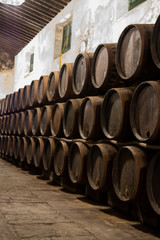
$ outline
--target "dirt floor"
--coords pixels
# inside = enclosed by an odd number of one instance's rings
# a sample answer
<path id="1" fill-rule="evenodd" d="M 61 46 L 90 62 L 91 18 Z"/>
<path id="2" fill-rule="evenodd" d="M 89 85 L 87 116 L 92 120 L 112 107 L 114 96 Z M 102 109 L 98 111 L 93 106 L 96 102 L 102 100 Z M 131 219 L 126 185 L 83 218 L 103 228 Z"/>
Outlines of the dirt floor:
<path id="1" fill-rule="evenodd" d="M 36 176 L 1 159 L 0 160 L 0 240 L 17 240 L 21 239 L 26 240 L 56 240 L 92 240 L 96 239 L 103 240 L 107 239 L 112 240 L 146 239 L 149 240 L 159 239 L 160 237 L 154 230 L 143 225 L 138 222 L 124 218 L 124 216 L 106 206 L 97 205 L 85 198 L 85 196 L 68 193 L 62 190 L 61 187 L 49 185 L 47 181 L 40 179 Z"/>

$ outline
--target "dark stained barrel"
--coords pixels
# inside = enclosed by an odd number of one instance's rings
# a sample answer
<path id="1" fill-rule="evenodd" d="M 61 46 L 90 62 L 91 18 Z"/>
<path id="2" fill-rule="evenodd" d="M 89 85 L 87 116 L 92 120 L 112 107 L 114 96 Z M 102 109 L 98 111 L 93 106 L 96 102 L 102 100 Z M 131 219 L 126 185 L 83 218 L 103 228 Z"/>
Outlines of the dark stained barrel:
<path id="1" fill-rule="evenodd" d="M 160 215 L 160 191 L 159 187 L 160 175 L 160 152 L 158 152 L 152 159 L 148 167 L 147 174 L 147 192 L 149 200 L 150 203 L 154 211 L 159 215 Z"/>
<path id="2" fill-rule="evenodd" d="M 50 126 L 52 135 L 56 137 L 62 137 L 64 135 L 63 132 L 63 121 L 64 111 L 65 103 L 57 103 L 53 105 L 51 116 Z"/>
<path id="3" fill-rule="evenodd" d="M 101 124 L 103 132 L 108 139 L 113 139 L 117 140 L 122 141 L 129 139 L 132 137 L 130 125 L 129 115 L 130 111 L 130 104 L 132 97 L 134 89 L 135 88 L 111 88 L 106 94 L 102 105 L 101 118 Z"/>
<path id="4" fill-rule="evenodd" d="M 158 69 L 154 63 L 151 56 L 150 44 L 151 40 L 151 36 L 153 29 L 154 25 L 150 24 L 133 24 L 135 25 L 130 25 L 125 28 L 120 37 L 118 43 L 116 57 L 116 64 L 117 70 L 120 76 L 128 85 L 132 83 L 142 82 L 142 81 L 159 79 L 159 73 Z"/>
<path id="5" fill-rule="evenodd" d="M 35 108 L 32 112 L 32 133 L 34 136 L 39 135 L 41 135 L 40 130 L 40 124 L 41 112 L 41 108 Z"/>
<path id="6" fill-rule="evenodd" d="M 18 113 L 14 113 L 13 120 L 13 134 L 16 135 L 18 134 L 18 124 L 19 114 Z"/>
<path id="7" fill-rule="evenodd" d="M 147 81 L 149 82 L 144 82 L 139 85 L 136 89 L 133 96 L 131 103 L 130 110 L 130 120 L 131 126 L 133 133 L 135 136 L 139 141 L 148 142 L 153 142 L 151 143 L 158 141 L 160 138 L 160 120 L 159 122 L 160 116 L 160 83 L 159 81 L 153 82 L 155 81 Z"/>
<path id="8" fill-rule="evenodd" d="M 82 101 L 81 99 L 69 99 L 66 104 L 64 109 L 63 124 L 63 131 L 66 138 L 77 138 L 79 137 L 78 122 L 80 108 Z"/>
<path id="9" fill-rule="evenodd" d="M 10 114 L 9 116 L 9 120 L 8 133 L 11 134 L 13 133 L 13 124 L 14 114 Z"/>
<path id="10" fill-rule="evenodd" d="M 20 150 L 21 138 L 18 136 L 16 136 L 14 142 L 13 150 L 14 154 L 14 158 L 17 159 L 19 159 L 20 155 Z"/>
<path id="11" fill-rule="evenodd" d="M 2 133 L 2 127 L 3 117 L 1 115 L 0 120 L 0 133 Z"/>
<path id="12" fill-rule="evenodd" d="M 56 72 L 51 72 L 49 76 L 47 90 L 47 98 L 48 102 L 55 102 L 55 101 L 59 100 L 58 86 L 59 76 L 59 72 L 54 71 Z"/>
<path id="13" fill-rule="evenodd" d="M 40 131 L 42 135 L 51 135 L 50 122 L 51 120 L 52 106 L 44 106 L 41 111 L 40 126 Z"/>
<path id="14" fill-rule="evenodd" d="M 73 63 L 65 63 L 67 64 L 63 64 L 60 71 L 59 78 L 58 87 L 58 91 L 60 98 L 64 100 L 68 100 L 69 98 L 73 98 L 74 96 L 72 85 L 72 75 Z"/>
<path id="15" fill-rule="evenodd" d="M 151 49 L 152 57 L 155 63 L 160 70 L 160 40 L 159 42 L 160 36 L 159 30 L 160 26 L 160 15 L 157 19 L 156 23 L 155 23 L 152 35 L 151 42 Z"/>
<path id="16" fill-rule="evenodd" d="M 94 139 L 98 138 L 103 137 L 103 136 L 100 124 L 100 116 L 101 108 L 103 101 L 103 97 L 102 97 L 96 96 L 98 97 L 86 97 L 83 101 L 80 108 L 79 119 L 79 130 L 80 134 L 83 139 Z"/>
<path id="17" fill-rule="evenodd" d="M 28 139 L 26 153 L 26 160 L 29 165 L 33 163 L 33 161 L 34 157 L 33 159 L 35 148 L 35 141 L 33 137 L 29 137 Z"/>
<path id="18" fill-rule="evenodd" d="M 19 112 L 18 125 L 18 135 L 23 135 L 24 133 L 24 124 L 25 112 Z"/>
<path id="19" fill-rule="evenodd" d="M 49 76 L 41 76 L 38 83 L 38 90 L 37 94 L 38 102 L 41 106 L 42 104 L 44 105 L 47 101 L 47 92 L 48 80 Z"/>
<path id="20" fill-rule="evenodd" d="M 59 141 L 56 145 L 54 157 L 54 161 L 53 164 L 55 175 L 59 177 L 62 177 L 66 170 L 66 165 L 68 157 L 68 151 L 69 151 L 67 143 L 63 141 Z"/>
<path id="21" fill-rule="evenodd" d="M 23 109 L 22 105 L 22 101 L 23 93 L 24 89 L 23 88 L 19 88 L 18 92 L 17 101 L 17 110 L 20 111 Z"/>
<path id="22" fill-rule="evenodd" d="M 5 125 L 4 128 L 5 126 L 4 133 L 7 134 L 9 133 L 9 115 L 6 115 Z"/>
<path id="23" fill-rule="evenodd" d="M 69 150 L 68 164 L 68 168 L 69 176 L 72 182 L 75 183 L 82 184 L 86 184 L 87 180 L 87 160 L 89 149 L 89 148 L 87 145 L 80 142 L 74 142 L 71 146 Z"/>
<path id="24" fill-rule="evenodd" d="M 33 80 L 30 85 L 29 96 L 29 106 L 33 108 L 37 106 L 38 104 L 38 99 L 37 95 L 38 89 L 38 82 L 40 81 L 36 80 Z"/>
<path id="25" fill-rule="evenodd" d="M 145 181 L 145 177 L 147 165 L 147 161 L 148 161 L 146 152 L 142 150 L 137 147 L 131 146 L 126 146 L 121 148 L 114 159 L 113 163 L 112 178 L 114 189 L 117 196 L 121 201 L 126 201 L 124 202 L 130 201 L 137 200 L 140 196 L 141 192 L 144 187 Z"/>
<path id="26" fill-rule="evenodd" d="M 93 95 L 95 92 L 95 88 L 93 88 L 93 86 L 91 82 L 91 66 L 93 55 L 93 53 L 80 53 L 76 58 L 74 63 L 72 81 L 72 85 L 74 93 L 78 96 L 82 96 Z"/>
<path id="27" fill-rule="evenodd" d="M 92 83 L 95 88 L 100 91 L 105 92 L 111 87 L 117 87 L 123 84 L 117 72 L 115 62 L 115 56 L 117 48 L 117 44 L 113 43 L 111 44 L 101 44 L 96 48 L 93 59 L 92 63 L 91 74 Z"/>
<path id="28" fill-rule="evenodd" d="M 115 147 L 109 144 L 96 144 L 92 146 L 89 152 L 87 164 L 87 175 L 89 184 L 93 190 L 100 190 L 105 191 L 111 188 L 111 184 L 112 180 L 111 175 L 113 159 L 117 151 Z"/>
<path id="29" fill-rule="evenodd" d="M 26 112 L 25 110 L 24 123 L 24 131 L 25 135 L 32 135 L 32 110 L 27 110 Z"/>
<path id="30" fill-rule="evenodd" d="M 3 115 L 2 118 L 2 124 L 1 129 L 1 133 L 4 134 L 5 129 L 6 115 Z"/>
<path id="31" fill-rule="evenodd" d="M 6 149 L 6 155 L 9 156 L 10 154 L 11 140 L 12 136 L 8 136 L 8 139 Z"/>
<path id="32" fill-rule="evenodd" d="M 8 105 L 8 113 L 11 113 L 12 111 L 13 98 L 13 94 L 14 93 L 10 94 L 10 97 Z"/>
<path id="33" fill-rule="evenodd" d="M 17 110 L 17 105 L 18 101 L 17 103 L 18 97 L 18 92 L 14 92 L 13 95 L 12 109 L 12 112 L 16 112 Z"/>
<path id="34" fill-rule="evenodd" d="M 29 97 L 30 85 L 25 85 L 23 90 L 22 101 L 22 109 L 28 109 L 29 107 Z"/>
<path id="35" fill-rule="evenodd" d="M 55 151 L 55 142 L 53 137 L 49 137 L 49 138 L 44 139 L 44 145 L 43 160 L 43 169 L 47 171 L 52 171 L 53 169 L 53 159 Z"/>
<path id="36" fill-rule="evenodd" d="M 10 113 L 10 108 L 9 110 L 11 98 L 11 94 L 8 95 L 7 107 L 6 112 L 9 113 Z"/>
<path id="37" fill-rule="evenodd" d="M 26 136 L 21 138 L 20 149 L 20 161 L 22 162 L 26 162 L 26 156 L 27 148 L 29 140 L 29 137 Z"/>
<path id="38" fill-rule="evenodd" d="M 44 139 L 41 137 L 34 137 L 35 145 L 35 149 L 33 157 L 35 167 L 40 168 L 42 168 L 43 160 L 44 144 Z"/>
<path id="39" fill-rule="evenodd" d="M 4 114 L 8 113 L 7 112 L 8 102 L 9 94 L 7 94 L 4 101 Z"/>
<path id="40" fill-rule="evenodd" d="M 14 151 L 14 146 L 15 136 L 10 136 L 10 142 L 9 155 L 11 157 L 13 157 Z"/>
<path id="41" fill-rule="evenodd" d="M 0 106 L 0 111 L 1 109 L 0 114 L 1 115 L 5 114 L 4 113 L 4 99 L 1 99 Z"/>

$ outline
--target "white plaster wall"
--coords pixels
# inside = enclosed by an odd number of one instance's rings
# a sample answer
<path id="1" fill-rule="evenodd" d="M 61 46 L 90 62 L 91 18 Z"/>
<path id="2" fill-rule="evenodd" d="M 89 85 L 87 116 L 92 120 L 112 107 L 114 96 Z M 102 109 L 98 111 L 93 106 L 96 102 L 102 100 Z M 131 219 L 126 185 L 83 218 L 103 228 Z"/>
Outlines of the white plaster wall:
<path id="1" fill-rule="evenodd" d="M 148 0 L 132 10 L 128 12 L 128 0 L 72 0 L 66 7 L 66 8 L 55 17 L 15 58 L 14 90 L 24 86 L 24 85 L 29 84 L 32 80 L 37 79 L 42 75 L 48 75 L 51 71 L 59 69 L 59 58 L 54 59 L 54 47 L 55 29 L 55 25 L 60 23 L 64 17 L 71 13 L 73 14 L 72 36 L 71 49 L 62 55 L 62 64 L 66 62 L 74 62 L 75 59 L 78 53 L 82 51 L 93 52 L 100 43 L 117 42 L 121 33 L 126 26 L 133 23 L 155 23 L 156 20 L 160 13 L 160 0 Z M 32 48 L 34 48 L 35 57 L 34 62 L 34 71 L 26 76 L 25 75 L 25 54 Z"/>
<path id="2" fill-rule="evenodd" d="M 0 71 L 0 99 L 5 98 L 6 95 L 12 92 L 13 92 L 14 74 L 14 69 L 9 69 L 11 70 L 6 70 Z"/>

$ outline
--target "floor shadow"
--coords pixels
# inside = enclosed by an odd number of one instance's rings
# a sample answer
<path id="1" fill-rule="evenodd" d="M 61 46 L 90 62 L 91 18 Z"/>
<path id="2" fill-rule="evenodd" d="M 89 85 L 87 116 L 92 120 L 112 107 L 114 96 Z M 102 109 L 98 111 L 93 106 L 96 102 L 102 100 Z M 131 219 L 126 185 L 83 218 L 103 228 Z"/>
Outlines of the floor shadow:
<path id="1" fill-rule="evenodd" d="M 78 197 L 77 199 L 83 202 L 96 206 L 104 206 L 104 204 L 94 201 L 91 199 L 85 196 L 81 197 Z"/>
<path id="2" fill-rule="evenodd" d="M 108 206 L 107 207 L 106 209 L 100 209 L 101 212 L 102 210 L 102 212 L 112 216 L 119 217 L 117 218 L 123 219 L 129 221 L 134 221 L 134 220 L 129 214 L 122 212 L 121 212 L 112 208 Z"/>
<path id="3" fill-rule="evenodd" d="M 151 228 L 150 226 L 146 225 L 144 225 L 143 223 L 139 223 L 131 226 L 138 230 L 142 232 L 150 234 L 156 237 L 160 238 L 160 229 L 158 228 Z"/>

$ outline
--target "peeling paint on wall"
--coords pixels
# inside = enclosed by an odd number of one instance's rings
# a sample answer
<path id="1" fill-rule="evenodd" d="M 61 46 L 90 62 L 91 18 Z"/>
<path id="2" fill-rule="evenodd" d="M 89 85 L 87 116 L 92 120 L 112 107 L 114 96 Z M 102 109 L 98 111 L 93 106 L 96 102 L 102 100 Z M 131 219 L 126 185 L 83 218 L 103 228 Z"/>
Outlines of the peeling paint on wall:
<path id="1" fill-rule="evenodd" d="M 14 64 L 14 60 L 13 56 L 11 56 L 7 53 L 3 51 L 1 51 L 0 56 L 0 99 L 4 98 L 6 94 L 7 94 L 13 91 L 14 77 L 14 69 L 13 71 Z"/>

